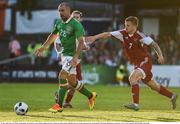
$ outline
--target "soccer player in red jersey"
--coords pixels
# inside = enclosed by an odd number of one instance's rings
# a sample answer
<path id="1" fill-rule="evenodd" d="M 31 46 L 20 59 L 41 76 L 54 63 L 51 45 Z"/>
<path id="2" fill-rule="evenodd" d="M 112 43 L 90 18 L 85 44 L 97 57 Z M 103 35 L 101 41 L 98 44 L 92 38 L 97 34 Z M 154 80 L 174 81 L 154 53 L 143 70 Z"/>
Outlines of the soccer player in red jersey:
<path id="1" fill-rule="evenodd" d="M 112 36 L 116 38 L 122 42 L 123 46 L 124 49 L 129 61 L 134 65 L 134 69 L 131 74 L 130 73 L 129 80 L 131 85 L 132 99 L 133 97 L 132 103 L 123 106 L 126 108 L 135 110 L 139 110 L 139 89 L 138 80 L 141 80 L 148 86 L 153 90 L 157 91 L 160 94 L 170 99 L 172 104 L 172 109 L 176 109 L 176 104 L 177 94 L 173 93 L 158 83 L 153 79 L 152 78 L 153 75 L 151 71 L 152 67 L 152 60 L 151 56 L 148 52 L 147 50 L 147 46 L 149 46 L 154 49 L 158 57 L 158 63 L 163 64 L 164 62 L 164 58 L 160 48 L 157 43 L 150 38 L 151 37 L 146 36 L 138 31 L 138 22 L 139 22 L 138 18 L 133 16 L 130 16 L 125 19 L 125 28 L 121 30 L 110 32 L 106 32 L 93 36 L 88 37 L 87 40 L 93 42 L 98 39 L 111 37 Z"/>
<path id="2" fill-rule="evenodd" d="M 71 101 L 74 95 L 75 91 L 75 89 L 70 87 L 70 89 L 68 91 L 67 96 L 65 100 L 65 102 L 63 106 L 65 108 L 72 108 Z M 81 64 L 79 64 L 81 63 L 77 64 L 76 69 L 76 74 L 77 72 L 76 77 L 76 78 L 78 82 L 82 82 L 81 68 Z M 76 19 L 76 20 L 80 22 L 81 20 L 82 14 L 83 13 L 77 10 L 76 10 L 72 12 L 71 16 Z M 60 53 L 60 50 L 59 45 L 61 44 L 61 40 L 60 42 L 59 37 L 56 41 L 55 43 L 54 41 L 55 50 L 56 48 L 57 53 Z M 55 96 L 55 100 L 57 103 L 58 98 L 58 94 L 56 91 Z"/>

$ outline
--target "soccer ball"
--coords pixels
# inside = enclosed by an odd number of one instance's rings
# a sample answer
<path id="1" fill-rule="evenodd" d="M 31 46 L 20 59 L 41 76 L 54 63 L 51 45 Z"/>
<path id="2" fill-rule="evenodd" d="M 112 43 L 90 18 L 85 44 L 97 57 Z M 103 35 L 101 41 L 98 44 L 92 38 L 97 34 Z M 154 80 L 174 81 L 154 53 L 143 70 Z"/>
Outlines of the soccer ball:
<path id="1" fill-rule="evenodd" d="M 22 102 L 17 102 L 19 103 L 16 103 L 14 107 L 14 111 L 15 111 L 17 115 L 25 115 L 28 111 L 28 105 L 26 103 Z"/>

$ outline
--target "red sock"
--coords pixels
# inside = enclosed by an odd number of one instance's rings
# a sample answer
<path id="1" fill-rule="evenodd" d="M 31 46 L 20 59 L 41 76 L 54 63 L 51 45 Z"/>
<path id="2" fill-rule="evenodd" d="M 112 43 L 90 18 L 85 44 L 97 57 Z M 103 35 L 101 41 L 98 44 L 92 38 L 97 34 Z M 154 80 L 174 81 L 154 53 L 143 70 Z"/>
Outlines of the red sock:
<path id="1" fill-rule="evenodd" d="M 133 103 L 139 104 L 139 85 L 137 84 L 131 86 L 132 89 L 131 90 L 133 99 Z"/>
<path id="2" fill-rule="evenodd" d="M 73 97 L 75 90 L 74 89 L 70 89 L 67 94 L 67 96 L 65 102 L 66 103 L 70 103 Z"/>
<path id="3" fill-rule="evenodd" d="M 160 89 L 159 93 L 164 96 L 171 98 L 172 98 L 173 93 L 171 92 L 161 85 L 160 88 Z"/>

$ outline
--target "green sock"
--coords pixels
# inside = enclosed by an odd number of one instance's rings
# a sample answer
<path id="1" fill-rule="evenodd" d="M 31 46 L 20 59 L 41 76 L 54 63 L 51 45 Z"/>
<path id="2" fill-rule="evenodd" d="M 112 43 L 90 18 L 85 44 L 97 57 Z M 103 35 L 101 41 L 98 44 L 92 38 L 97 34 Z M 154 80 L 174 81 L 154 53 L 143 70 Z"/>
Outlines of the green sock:
<path id="1" fill-rule="evenodd" d="M 67 85 L 64 85 L 65 84 L 67 83 L 66 79 L 61 79 L 59 80 L 59 84 L 60 86 L 59 86 L 59 90 L 58 90 L 58 103 L 62 107 L 63 104 L 64 98 L 67 91 Z M 64 86 L 63 85 L 64 85 Z"/>
<path id="2" fill-rule="evenodd" d="M 92 93 L 88 90 L 86 89 L 82 83 L 78 82 L 77 81 L 76 88 L 77 90 L 84 95 L 88 97 L 89 100 L 92 96 Z M 81 89 L 81 87 L 82 87 L 82 88 Z M 79 88 L 80 88 L 80 89 L 79 90 Z"/>

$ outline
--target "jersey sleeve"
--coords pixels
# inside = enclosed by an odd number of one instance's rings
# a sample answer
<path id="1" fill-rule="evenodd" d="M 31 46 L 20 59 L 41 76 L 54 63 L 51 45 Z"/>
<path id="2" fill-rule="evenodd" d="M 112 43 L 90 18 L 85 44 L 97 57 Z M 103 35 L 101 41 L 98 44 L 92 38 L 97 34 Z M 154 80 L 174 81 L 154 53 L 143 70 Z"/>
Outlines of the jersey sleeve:
<path id="1" fill-rule="evenodd" d="M 58 30 L 57 26 L 59 22 L 60 21 L 56 21 L 56 22 L 53 29 L 52 34 L 58 35 L 56 34 L 58 34 Z"/>
<path id="2" fill-rule="evenodd" d="M 110 34 L 121 41 L 124 41 L 123 38 L 122 32 L 121 34 L 120 31 L 112 31 L 114 32 L 110 32 Z"/>
<path id="3" fill-rule="evenodd" d="M 148 37 L 144 37 L 141 39 L 141 43 L 142 42 L 147 45 L 150 45 L 153 41 L 153 39 L 151 37 L 147 36 Z"/>
<path id="4" fill-rule="evenodd" d="M 81 23 L 77 22 L 76 22 L 74 27 L 75 31 L 75 35 L 77 39 L 83 36 L 84 36 L 85 32 L 84 34 L 84 29 Z"/>

